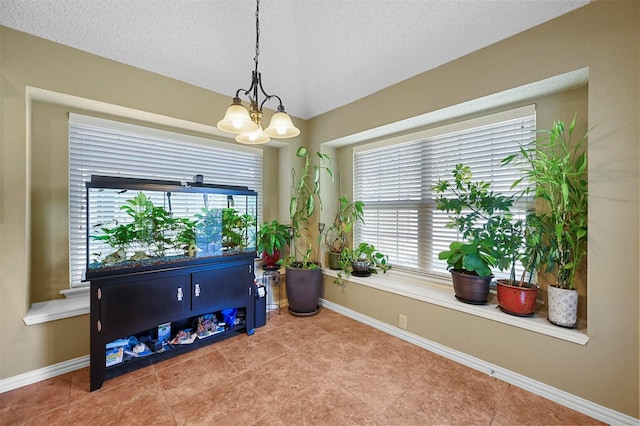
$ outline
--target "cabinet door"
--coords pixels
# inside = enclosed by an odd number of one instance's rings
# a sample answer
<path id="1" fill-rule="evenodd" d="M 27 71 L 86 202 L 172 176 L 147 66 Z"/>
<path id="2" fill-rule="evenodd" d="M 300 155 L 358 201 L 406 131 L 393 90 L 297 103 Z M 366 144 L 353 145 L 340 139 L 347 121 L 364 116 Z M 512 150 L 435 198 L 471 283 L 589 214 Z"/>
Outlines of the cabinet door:
<path id="1" fill-rule="evenodd" d="M 187 306 L 188 289 L 185 285 L 187 275 L 183 274 L 122 283 L 106 283 L 100 287 L 101 291 L 101 319 L 102 331 L 107 334 L 114 331 L 125 334 L 153 327 L 158 324 L 164 322 L 168 319 L 177 317 L 184 313 Z"/>
<path id="2" fill-rule="evenodd" d="M 192 311 L 198 311 L 204 309 L 208 309 L 212 311 L 229 308 L 246 306 L 249 289 L 252 283 L 251 265 L 245 264 L 236 266 L 219 268 L 192 273 L 191 277 L 192 283 Z"/>

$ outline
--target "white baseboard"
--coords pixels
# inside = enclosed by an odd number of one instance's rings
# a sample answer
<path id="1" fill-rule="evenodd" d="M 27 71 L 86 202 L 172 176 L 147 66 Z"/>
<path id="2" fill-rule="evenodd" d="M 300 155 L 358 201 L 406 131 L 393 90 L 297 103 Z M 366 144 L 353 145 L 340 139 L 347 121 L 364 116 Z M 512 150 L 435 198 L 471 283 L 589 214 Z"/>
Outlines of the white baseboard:
<path id="1" fill-rule="evenodd" d="M 80 369 L 89 366 L 89 355 L 73 359 L 25 373 L 21 374 L 5 379 L 0 380 L 0 393 L 6 392 L 25 386 L 48 379 Z"/>
<path id="2" fill-rule="evenodd" d="M 464 365 L 523 389 L 611 425 L 640 425 L 640 420 L 608 408 L 514 372 L 442 345 L 362 314 L 321 298 L 321 306 L 368 325 L 394 336 Z"/>

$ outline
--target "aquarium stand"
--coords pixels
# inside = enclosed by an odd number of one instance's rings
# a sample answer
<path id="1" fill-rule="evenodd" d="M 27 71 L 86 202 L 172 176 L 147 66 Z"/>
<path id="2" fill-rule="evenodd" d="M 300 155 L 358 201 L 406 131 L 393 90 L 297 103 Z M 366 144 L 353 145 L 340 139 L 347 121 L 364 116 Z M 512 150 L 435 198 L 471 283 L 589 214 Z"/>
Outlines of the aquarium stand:
<path id="1" fill-rule="evenodd" d="M 222 259 L 217 259 L 209 264 L 122 275 L 92 279 L 90 310 L 91 321 L 90 386 L 91 391 L 101 388 L 106 377 L 116 376 L 182 353 L 207 345 L 242 332 L 252 335 L 255 327 L 254 263 L 255 257 L 251 255 L 237 255 Z M 195 342 L 191 345 L 182 345 L 163 352 L 108 367 L 108 375 L 106 364 L 106 345 L 110 342 L 136 335 L 147 330 L 156 329 L 158 325 L 170 322 L 172 326 L 171 335 L 175 335 L 182 324 L 188 324 L 193 318 L 234 308 L 245 312 L 244 322 L 221 333 Z"/>

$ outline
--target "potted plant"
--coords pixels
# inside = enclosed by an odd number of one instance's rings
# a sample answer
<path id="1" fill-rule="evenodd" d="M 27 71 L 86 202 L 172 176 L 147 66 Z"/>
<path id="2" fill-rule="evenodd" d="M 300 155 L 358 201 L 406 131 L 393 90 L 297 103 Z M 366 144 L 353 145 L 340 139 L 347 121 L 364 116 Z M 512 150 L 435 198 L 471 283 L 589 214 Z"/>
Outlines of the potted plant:
<path id="1" fill-rule="evenodd" d="M 534 146 L 521 147 L 520 154 L 527 166 L 523 169 L 529 179 L 535 183 L 534 196 L 541 204 L 541 213 L 536 215 L 540 230 L 540 262 L 545 265 L 545 272 L 554 274 L 555 284 L 548 286 L 548 313 L 550 322 L 559 326 L 572 328 L 577 326 L 577 310 L 578 294 L 574 286 L 576 272 L 586 256 L 588 200 L 587 163 L 586 151 L 581 148 L 588 136 L 589 131 L 578 141 L 573 144 L 571 140 L 576 121 L 575 116 L 567 129 L 563 121 L 558 120 L 554 122 L 551 130 L 539 130 L 544 135 L 536 139 Z M 504 164 L 513 161 L 514 155 L 504 159 Z"/>
<path id="2" fill-rule="evenodd" d="M 377 274 L 379 270 L 385 273 L 392 267 L 388 262 L 388 257 L 376 249 L 374 245 L 363 242 L 353 249 L 345 247 L 340 254 L 340 265 L 341 269 L 334 283 L 341 285 L 345 285 L 349 274 L 360 277 L 369 277 L 372 273 Z"/>
<path id="3" fill-rule="evenodd" d="M 513 220 L 510 229 L 506 229 L 501 238 L 501 244 L 505 257 L 497 261 L 497 266 L 501 271 L 510 270 L 509 279 L 496 279 L 497 286 L 496 288 L 499 307 L 503 312 L 517 316 L 530 316 L 535 312 L 538 290 L 538 285 L 531 279 L 540 259 L 539 252 L 540 242 L 538 227 L 533 225 L 535 216 L 529 216 L 524 220 Z M 516 265 L 519 261 L 523 264 L 524 270 L 522 277 L 516 279 Z M 528 279 L 526 279 L 526 272 L 529 272 Z"/>
<path id="4" fill-rule="evenodd" d="M 257 240 L 257 250 L 261 255 L 263 270 L 277 270 L 280 266 L 278 263 L 283 250 L 290 240 L 289 226 L 283 224 L 276 220 L 269 222 L 264 222 L 258 231 Z"/>
<path id="5" fill-rule="evenodd" d="M 348 198 L 344 196 L 339 198 L 339 206 L 334 221 L 325 234 L 325 243 L 329 251 L 329 268 L 334 269 L 341 269 L 340 264 L 340 254 L 345 249 L 347 242 L 347 238 L 353 228 L 354 224 L 358 222 L 364 223 L 364 214 L 363 210 L 364 204 L 362 201 L 356 201 L 350 202 Z"/>
<path id="6" fill-rule="evenodd" d="M 454 181 L 440 181 L 431 188 L 439 195 L 436 199 L 436 208 L 451 214 L 447 227 L 457 229 L 465 241 L 455 241 L 450 244 L 449 249 L 439 253 L 439 259 L 445 260 L 452 275 L 455 297 L 464 303 L 479 304 L 486 303 L 491 281 L 493 280 L 492 268 L 497 266 L 507 256 L 504 251 L 508 249 L 502 245 L 505 232 L 510 232 L 512 217 L 510 210 L 515 198 L 492 192 L 490 183 L 482 181 L 473 182 L 470 168 L 459 163 L 452 172 Z"/>
<path id="7" fill-rule="evenodd" d="M 322 289 L 322 272 L 317 263 L 311 260 L 312 248 L 309 225 L 317 204 L 321 209 L 320 184 L 321 171 L 325 171 L 333 180 L 333 172 L 326 164 L 330 163 L 330 159 L 325 153 L 316 153 L 318 164 L 312 164 L 310 152 L 304 147 L 299 147 L 295 155 L 303 160 L 303 165 L 299 173 L 292 169 L 292 194 L 289 209 L 291 223 L 290 230 L 292 239 L 290 244 L 291 254 L 282 260 L 286 268 L 286 290 L 290 313 L 297 316 L 307 316 L 314 315 L 319 312 L 319 300 Z"/>

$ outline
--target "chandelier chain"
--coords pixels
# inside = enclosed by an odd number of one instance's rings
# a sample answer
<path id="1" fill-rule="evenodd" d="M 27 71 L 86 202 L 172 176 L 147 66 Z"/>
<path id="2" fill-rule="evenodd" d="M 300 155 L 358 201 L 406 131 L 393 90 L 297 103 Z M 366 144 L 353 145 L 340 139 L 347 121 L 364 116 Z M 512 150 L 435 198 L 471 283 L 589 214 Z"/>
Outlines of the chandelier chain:
<path id="1" fill-rule="evenodd" d="M 256 54 L 254 58 L 254 61 L 256 65 L 256 72 L 258 68 L 258 57 L 260 53 L 259 46 L 259 36 L 260 32 L 259 23 L 259 6 L 260 0 L 256 0 L 256 14 L 255 12 L 256 19 L 256 43 L 255 50 Z"/>

